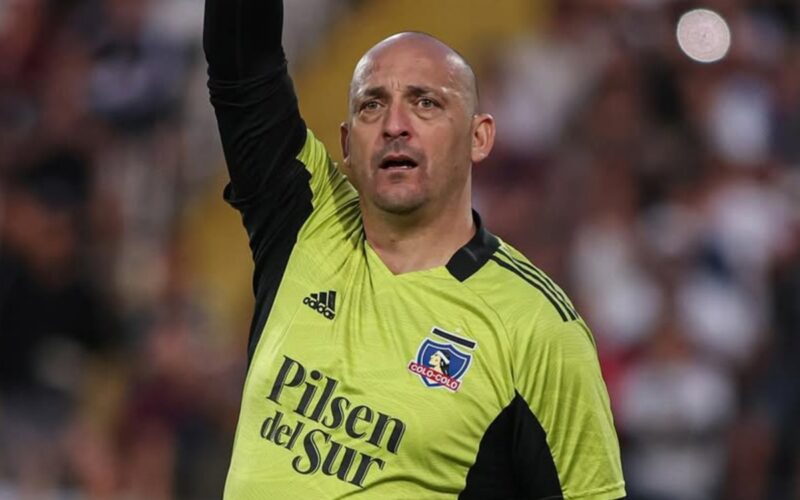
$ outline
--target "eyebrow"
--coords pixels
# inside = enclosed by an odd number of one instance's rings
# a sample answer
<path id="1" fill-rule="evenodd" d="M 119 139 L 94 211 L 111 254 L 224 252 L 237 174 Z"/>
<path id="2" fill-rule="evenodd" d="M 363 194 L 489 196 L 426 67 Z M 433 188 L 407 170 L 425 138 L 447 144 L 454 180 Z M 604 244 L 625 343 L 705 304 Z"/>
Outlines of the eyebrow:
<path id="1" fill-rule="evenodd" d="M 390 95 L 385 86 L 376 86 L 368 88 L 356 96 L 356 101 L 361 101 L 372 98 L 385 99 L 389 99 Z M 422 85 L 407 85 L 403 93 L 406 96 L 417 97 L 427 95 L 434 95 L 442 97 L 434 88 Z"/>
<path id="2" fill-rule="evenodd" d="M 425 86 L 409 85 L 406 88 L 405 94 L 416 97 L 425 95 L 434 94 L 439 95 L 433 88 Z"/>
<path id="3" fill-rule="evenodd" d="M 365 90 L 361 93 L 357 95 L 357 100 L 359 101 L 370 98 L 389 98 L 389 93 L 384 86 L 377 86 L 375 87 L 370 87 Z"/>

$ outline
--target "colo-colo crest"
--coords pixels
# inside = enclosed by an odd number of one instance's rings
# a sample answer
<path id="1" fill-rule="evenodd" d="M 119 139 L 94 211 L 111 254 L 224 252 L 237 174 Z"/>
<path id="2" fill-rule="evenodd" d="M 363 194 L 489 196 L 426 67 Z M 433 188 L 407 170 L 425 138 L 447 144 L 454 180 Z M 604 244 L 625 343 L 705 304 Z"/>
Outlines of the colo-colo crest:
<path id="1" fill-rule="evenodd" d="M 444 387 L 454 392 L 460 388 L 464 377 L 471 364 L 473 355 L 463 350 L 455 345 L 472 350 L 477 347 L 477 342 L 464 338 L 434 326 L 431 334 L 443 339 L 439 341 L 428 338 L 424 339 L 418 348 L 416 358 L 409 363 L 408 368 L 411 372 L 417 374 L 427 387 Z"/>

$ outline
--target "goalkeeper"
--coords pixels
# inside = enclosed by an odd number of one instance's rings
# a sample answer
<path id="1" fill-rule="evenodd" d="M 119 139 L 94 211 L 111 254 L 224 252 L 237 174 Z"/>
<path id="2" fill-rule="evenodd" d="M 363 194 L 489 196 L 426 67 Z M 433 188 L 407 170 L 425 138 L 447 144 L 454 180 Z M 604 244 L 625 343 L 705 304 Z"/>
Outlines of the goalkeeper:
<path id="1" fill-rule="evenodd" d="M 471 167 L 491 153 L 495 132 L 494 119 L 480 112 L 474 72 L 461 56 L 433 36 L 407 32 L 387 38 L 368 51 L 356 65 L 348 97 L 349 113 L 340 129 L 344 162 L 337 167 L 301 118 L 281 45 L 283 6 L 280 0 L 206 0 L 204 46 L 209 66 L 209 84 L 230 175 L 223 197 L 241 213 L 253 255 L 256 304 L 248 345 L 249 365 L 225 492 L 229 499 L 363 498 L 613 499 L 625 496 L 616 435 L 591 333 L 562 290 L 513 248 L 489 232 L 471 205 Z"/>

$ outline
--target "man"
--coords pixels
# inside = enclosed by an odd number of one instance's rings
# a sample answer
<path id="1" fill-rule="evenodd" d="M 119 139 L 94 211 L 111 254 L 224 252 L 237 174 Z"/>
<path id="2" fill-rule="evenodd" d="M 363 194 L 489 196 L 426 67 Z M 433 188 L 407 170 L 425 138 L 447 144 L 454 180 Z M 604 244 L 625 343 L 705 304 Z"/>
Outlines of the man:
<path id="1" fill-rule="evenodd" d="M 257 301 L 249 345 L 250 362 L 225 494 L 227 498 L 343 498 L 355 494 L 367 498 L 563 498 L 610 499 L 625 496 L 616 436 L 591 334 L 561 290 L 515 250 L 488 232 L 471 209 L 470 168 L 489 154 L 494 138 L 494 119 L 477 111 L 477 95 L 473 71 L 455 51 L 429 36 L 410 32 L 390 37 L 372 48 L 356 66 L 349 97 L 350 114 L 341 128 L 344 161 L 339 170 L 301 119 L 281 46 L 282 4 L 279 0 L 207 0 L 204 44 L 209 65 L 211 99 L 216 111 L 231 179 L 223 195 L 242 215 L 255 261 L 254 287 Z M 435 370 L 429 361 L 438 351 L 449 358 L 448 373 Z"/>

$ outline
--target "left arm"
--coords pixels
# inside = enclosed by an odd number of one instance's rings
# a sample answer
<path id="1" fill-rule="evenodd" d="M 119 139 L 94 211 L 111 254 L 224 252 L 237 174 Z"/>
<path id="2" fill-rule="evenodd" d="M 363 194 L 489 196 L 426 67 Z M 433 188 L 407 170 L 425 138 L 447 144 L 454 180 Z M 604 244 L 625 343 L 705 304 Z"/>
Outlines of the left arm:
<path id="1" fill-rule="evenodd" d="M 548 308 L 539 311 L 533 325 L 519 324 L 513 333 L 514 353 L 513 367 L 518 406 L 513 464 L 517 467 L 518 488 L 527 494 L 526 498 L 552 498 L 606 500 L 618 499 L 625 496 L 618 441 L 613 422 L 608 394 L 601 373 L 596 349 L 590 332 L 582 319 L 565 321 Z"/>

